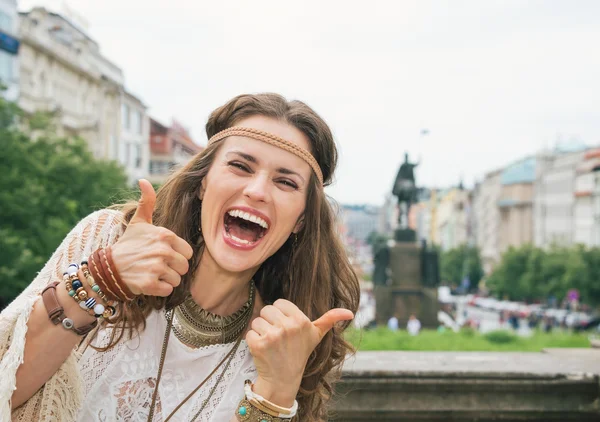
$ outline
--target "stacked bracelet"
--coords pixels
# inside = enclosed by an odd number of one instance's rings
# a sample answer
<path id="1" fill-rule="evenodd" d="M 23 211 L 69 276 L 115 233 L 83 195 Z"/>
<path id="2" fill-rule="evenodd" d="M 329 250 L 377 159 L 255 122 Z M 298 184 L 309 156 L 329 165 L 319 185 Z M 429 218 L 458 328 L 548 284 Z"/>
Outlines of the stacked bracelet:
<path id="1" fill-rule="evenodd" d="M 118 300 L 124 302 L 128 302 L 133 300 L 135 296 L 123 282 L 112 259 L 111 248 L 109 247 L 105 249 L 101 248 L 95 251 L 89 258 L 90 266 L 89 268 L 92 276 L 97 282 L 100 287 L 104 292 L 107 298 L 113 300 Z"/>
<path id="2" fill-rule="evenodd" d="M 239 403 L 236 414 L 239 421 L 280 422 L 291 419 L 296 416 L 298 408 L 298 404 L 296 400 L 291 408 L 285 408 L 272 403 L 261 396 L 252 391 L 252 382 L 246 379 L 244 388 L 245 392 L 245 398 Z"/>
<path id="3" fill-rule="evenodd" d="M 92 316 L 96 316 L 91 309 L 91 312 L 86 304 L 89 298 L 86 290 L 82 283 L 79 279 L 77 274 L 79 267 L 78 265 L 73 263 L 74 264 L 70 264 L 67 270 L 63 275 L 63 279 L 65 282 L 65 286 L 68 293 L 79 305 L 82 309 Z M 88 302 L 91 304 L 92 302 Z"/>
<path id="4" fill-rule="evenodd" d="M 97 320 L 95 320 L 91 323 L 82 327 L 75 327 L 73 320 L 69 318 L 64 314 L 64 310 L 62 306 L 60 306 L 56 293 L 56 288 L 59 283 L 57 282 L 53 282 L 44 289 L 41 294 L 44 305 L 48 313 L 48 316 L 54 325 L 61 323 L 65 329 L 74 331 L 77 335 L 84 336 L 97 326 Z"/>
<path id="5" fill-rule="evenodd" d="M 236 416 L 239 422 L 284 422 L 284 419 L 277 417 L 272 416 L 267 413 L 260 410 L 252 403 L 246 399 L 242 399 L 239 404 L 236 411 Z"/>
<path id="6" fill-rule="evenodd" d="M 91 287 L 94 292 L 98 293 L 101 298 L 106 302 L 107 306 L 99 303 L 95 298 L 90 296 L 78 276 L 77 272 L 80 267 L 76 264 L 70 264 L 67 270 L 64 274 L 65 285 L 68 293 L 78 303 L 82 310 L 86 311 L 90 315 L 99 318 L 103 317 L 108 318 L 115 314 L 115 308 L 109 305 L 99 287 L 95 288 L 96 284 L 90 274 L 87 267 L 87 261 L 82 261 L 82 271 Z"/>

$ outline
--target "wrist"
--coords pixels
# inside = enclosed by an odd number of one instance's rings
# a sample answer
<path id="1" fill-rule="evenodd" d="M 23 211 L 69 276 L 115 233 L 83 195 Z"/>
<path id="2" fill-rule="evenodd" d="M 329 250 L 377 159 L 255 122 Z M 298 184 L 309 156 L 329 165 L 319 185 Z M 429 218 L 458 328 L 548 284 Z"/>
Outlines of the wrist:
<path id="1" fill-rule="evenodd" d="M 253 385 L 252 387 L 252 391 L 257 394 L 276 405 L 287 408 L 292 408 L 298 392 L 300 383 L 287 383 L 284 385 L 275 385 L 259 377 Z"/>
<path id="2" fill-rule="evenodd" d="M 88 314 L 88 312 L 82 310 L 78 304 L 68 293 L 65 286 L 65 282 L 62 280 L 56 289 L 57 298 L 60 305 L 64 310 L 65 315 L 74 322 L 76 326 L 86 325 L 92 323 L 96 318 Z M 101 299 L 93 296 L 97 300 Z"/>

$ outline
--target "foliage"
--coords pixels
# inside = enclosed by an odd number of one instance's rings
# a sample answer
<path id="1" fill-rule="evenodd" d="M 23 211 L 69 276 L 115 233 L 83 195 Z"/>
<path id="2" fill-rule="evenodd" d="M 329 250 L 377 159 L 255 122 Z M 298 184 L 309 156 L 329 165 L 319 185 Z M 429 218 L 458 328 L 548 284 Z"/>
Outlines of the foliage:
<path id="1" fill-rule="evenodd" d="M 511 247 L 505 252 L 500 263 L 487 280 L 487 285 L 496 296 L 522 301 L 544 300 L 550 297 L 563 299 L 571 288 L 579 290 L 582 302 L 592 305 L 600 305 L 600 248 L 590 248 L 579 245 L 571 247 L 553 246 L 546 250 L 529 245 L 525 245 L 518 248 Z"/>
<path id="2" fill-rule="evenodd" d="M 363 330 L 351 329 L 346 332 L 345 336 L 354 346 L 363 351 L 372 350 L 436 351 L 509 351 L 540 352 L 543 348 L 560 347 L 590 347 L 589 338 L 584 334 L 573 334 L 566 332 L 545 333 L 541 331 L 535 331 L 531 337 L 516 336 L 509 333 L 510 341 L 497 341 L 500 337 L 509 338 L 504 334 L 491 333 L 482 334 L 473 330 L 462 330 L 458 333 L 448 330 L 441 332 L 434 330 L 423 330 L 415 337 L 402 330 L 393 333 L 383 326 L 373 330 Z M 495 341 L 489 340 L 490 335 Z"/>
<path id="3" fill-rule="evenodd" d="M 517 336 L 513 333 L 509 331 L 505 330 L 495 330 L 484 334 L 485 339 L 491 343 L 500 344 L 505 344 L 514 342 L 517 340 Z"/>
<path id="4" fill-rule="evenodd" d="M 0 202 L 0 284 L 0 310 L 29 284 L 71 228 L 86 215 L 117 200 L 121 200 L 129 191 L 124 170 L 115 163 L 95 160 L 82 139 L 60 139 L 52 133 L 51 126 L 43 126 L 44 118 L 36 115 L 33 123 L 28 127 L 36 130 L 36 137 L 31 136 L 24 127 L 28 125 L 21 121 L 20 112 L 16 106 L 0 98 Z"/>
<path id="5" fill-rule="evenodd" d="M 440 257 L 441 273 L 441 277 L 442 281 L 460 285 L 465 276 L 468 276 L 472 286 L 476 286 L 484 274 L 481 262 L 478 248 L 465 245 L 442 252 Z"/>

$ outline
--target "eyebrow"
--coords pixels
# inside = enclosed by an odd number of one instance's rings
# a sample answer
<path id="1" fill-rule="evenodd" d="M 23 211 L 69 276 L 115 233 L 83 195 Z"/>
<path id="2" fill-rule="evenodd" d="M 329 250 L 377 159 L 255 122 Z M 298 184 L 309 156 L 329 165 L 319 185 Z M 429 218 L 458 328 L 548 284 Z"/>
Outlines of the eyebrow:
<path id="1" fill-rule="evenodd" d="M 253 163 L 258 164 L 259 160 L 255 157 L 249 154 L 237 150 L 235 151 L 231 151 L 225 154 L 230 156 L 231 154 L 236 155 L 244 159 L 249 162 Z M 300 178 L 305 183 L 305 179 L 300 174 L 290 169 L 283 167 L 279 167 L 281 168 L 276 169 L 276 172 L 287 175 L 294 175 Z"/>

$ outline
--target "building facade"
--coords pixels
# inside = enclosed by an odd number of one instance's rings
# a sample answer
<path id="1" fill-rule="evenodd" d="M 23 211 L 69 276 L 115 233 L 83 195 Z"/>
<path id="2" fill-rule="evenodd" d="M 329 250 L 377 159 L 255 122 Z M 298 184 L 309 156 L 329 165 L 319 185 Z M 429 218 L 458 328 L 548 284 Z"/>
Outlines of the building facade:
<path id="1" fill-rule="evenodd" d="M 483 180 L 477 184 L 474 190 L 473 209 L 473 215 L 476 231 L 476 243 L 479 249 L 482 265 L 486 274 L 489 274 L 500 260 L 499 238 L 500 220 L 500 214 L 498 204 L 502 190 L 501 178 L 502 170 L 497 170 L 486 174 Z"/>
<path id="2" fill-rule="evenodd" d="M 436 237 L 435 242 L 445 251 L 455 248 L 468 243 L 470 233 L 472 233 L 470 224 L 471 208 L 471 194 L 468 190 L 460 188 L 453 188 L 444 193 L 441 197 L 437 209 L 437 214 L 435 222 L 436 226 Z"/>
<path id="3" fill-rule="evenodd" d="M 19 24 L 19 18 L 17 10 L 17 0 L 0 0 L 0 81 L 6 90 L 3 93 L 4 98 L 11 101 L 17 101 L 19 94 L 19 59 L 18 54 L 20 46 L 18 30 Z"/>
<path id="4" fill-rule="evenodd" d="M 60 15 L 50 12 L 43 8 L 35 8 L 28 12 L 20 13 L 20 25 L 19 32 L 21 43 L 19 55 L 20 83 L 19 104 L 27 116 L 39 111 L 53 113 L 58 135 L 67 137 L 78 136 L 86 140 L 95 157 L 109 159 L 119 156 L 120 115 L 124 78 L 122 70 L 106 58 L 100 52 L 99 45 L 84 32 Z"/>
<path id="5" fill-rule="evenodd" d="M 150 164 L 150 120 L 147 114 L 147 108 L 141 100 L 130 93 L 124 91 L 122 99 L 120 125 L 121 129 L 120 134 L 120 147 L 118 150 L 118 155 L 111 158 L 118 159 L 125 168 L 128 176 L 129 183 L 132 184 L 137 180 L 148 176 Z"/>
<path id="6" fill-rule="evenodd" d="M 380 208 L 367 205 L 342 205 L 342 218 L 347 231 L 346 236 L 358 242 L 365 243 L 372 232 L 377 232 L 379 227 L 380 215 Z"/>
<path id="7" fill-rule="evenodd" d="M 569 246 L 575 243 L 576 225 L 575 207 L 576 177 L 577 168 L 582 164 L 586 151 L 578 151 L 574 152 L 555 152 L 537 155 L 538 170 L 534 188 L 534 245 L 545 248 L 554 244 L 564 246 Z"/>
<path id="8" fill-rule="evenodd" d="M 600 247 L 600 148 L 595 148 L 587 151 L 584 155 L 583 160 L 576 169 L 574 200 L 574 237 L 573 242 L 577 244 L 583 244 L 589 246 L 596 247 Z"/>
<path id="9" fill-rule="evenodd" d="M 499 254 L 503 254 L 510 246 L 516 247 L 533 242 L 533 208 L 534 184 L 536 177 L 537 161 L 535 157 L 527 157 L 508 166 L 501 172 L 501 191 L 498 203 L 500 218 L 498 234 Z"/>
<path id="10" fill-rule="evenodd" d="M 149 179 L 152 183 L 161 184 L 166 180 L 173 170 L 185 165 L 194 156 L 204 149 L 195 143 L 187 130 L 181 124 L 176 121 L 172 122 L 171 126 L 166 126 L 154 119 L 150 118 L 150 154 Z"/>

